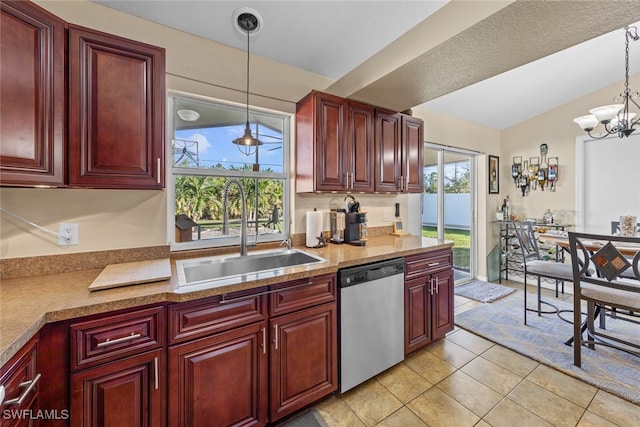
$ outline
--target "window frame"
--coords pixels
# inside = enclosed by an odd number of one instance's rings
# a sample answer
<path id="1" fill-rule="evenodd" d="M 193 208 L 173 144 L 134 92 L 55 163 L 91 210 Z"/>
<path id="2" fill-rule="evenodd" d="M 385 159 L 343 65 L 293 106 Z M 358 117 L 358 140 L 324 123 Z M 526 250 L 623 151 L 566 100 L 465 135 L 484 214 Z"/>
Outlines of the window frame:
<path id="1" fill-rule="evenodd" d="M 214 177 L 271 179 L 282 180 L 283 194 L 282 231 L 266 234 L 258 235 L 257 243 L 277 242 L 285 240 L 290 234 L 291 216 L 291 206 L 290 199 L 291 193 L 289 172 L 290 168 L 290 149 L 292 114 L 279 111 L 250 106 L 252 113 L 280 116 L 283 120 L 283 138 L 282 142 L 283 158 L 282 172 L 273 172 L 220 169 L 203 169 L 175 167 L 172 141 L 175 136 L 175 118 L 177 113 L 174 99 L 183 98 L 220 105 L 226 108 L 236 108 L 240 110 L 245 110 L 247 106 L 223 100 L 182 93 L 169 92 L 167 98 L 167 117 L 166 169 L 167 173 L 166 185 L 167 207 L 167 239 L 172 252 L 197 249 L 220 248 L 240 245 L 240 238 L 236 236 L 205 239 L 186 242 L 175 242 L 175 176 L 210 176 Z M 248 232 L 246 241 L 250 245 L 256 242 L 255 233 Z"/>

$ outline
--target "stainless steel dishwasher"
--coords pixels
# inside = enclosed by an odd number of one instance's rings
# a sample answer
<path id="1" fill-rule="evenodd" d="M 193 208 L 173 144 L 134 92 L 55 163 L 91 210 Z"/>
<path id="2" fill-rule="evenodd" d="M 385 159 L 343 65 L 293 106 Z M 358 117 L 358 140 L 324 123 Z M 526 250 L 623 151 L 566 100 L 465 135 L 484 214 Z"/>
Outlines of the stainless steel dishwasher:
<path id="1" fill-rule="evenodd" d="M 403 360 L 404 356 L 404 258 L 389 260 L 340 270 L 338 275 L 340 292 L 340 394 L 348 390 Z"/>

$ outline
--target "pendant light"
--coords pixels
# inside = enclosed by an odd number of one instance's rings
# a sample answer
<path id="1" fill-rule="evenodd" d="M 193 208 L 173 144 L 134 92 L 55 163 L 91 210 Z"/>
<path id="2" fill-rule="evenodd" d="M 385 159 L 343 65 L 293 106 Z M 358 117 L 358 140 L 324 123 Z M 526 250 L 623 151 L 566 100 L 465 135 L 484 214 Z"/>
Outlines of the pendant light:
<path id="1" fill-rule="evenodd" d="M 238 15 L 237 20 L 238 25 L 247 35 L 247 58 L 246 81 L 247 90 L 246 91 L 246 124 L 243 136 L 233 140 L 232 143 L 238 146 L 239 150 L 246 156 L 252 155 L 262 143 L 259 139 L 253 137 L 249 123 L 249 82 L 250 48 L 250 33 L 254 31 L 258 28 L 259 22 L 258 18 L 253 13 L 245 12 Z"/>

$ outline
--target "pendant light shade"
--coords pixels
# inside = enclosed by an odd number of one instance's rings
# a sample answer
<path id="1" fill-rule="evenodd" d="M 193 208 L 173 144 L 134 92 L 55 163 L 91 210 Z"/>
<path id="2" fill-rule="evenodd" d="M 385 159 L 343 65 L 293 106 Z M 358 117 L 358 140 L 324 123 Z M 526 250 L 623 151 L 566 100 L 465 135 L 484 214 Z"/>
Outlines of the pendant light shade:
<path id="1" fill-rule="evenodd" d="M 251 13 L 245 12 L 237 16 L 237 24 L 247 35 L 247 57 L 246 80 L 246 123 L 243 137 L 236 138 L 231 142 L 236 145 L 237 145 L 240 151 L 247 156 L 252 155 L 260 144 L 262 146 L 262 142 L 258 139 L 253 137 L 249 122 L 249 81 L 250 59 L 250 33 L 254 31 L 258 28 L 259 22 L 257 17 Z"/>

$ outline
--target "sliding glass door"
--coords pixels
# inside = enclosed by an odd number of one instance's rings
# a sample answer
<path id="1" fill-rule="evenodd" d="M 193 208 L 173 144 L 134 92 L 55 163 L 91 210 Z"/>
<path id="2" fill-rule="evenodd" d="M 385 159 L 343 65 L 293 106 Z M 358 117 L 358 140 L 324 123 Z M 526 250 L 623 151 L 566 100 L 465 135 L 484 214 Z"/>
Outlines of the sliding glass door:
<path id="1" fill-rule="evenodd" d="M 453 251 L 454 259 L 454 268 L 456 283 L 461 283 L 474 279 L 476 275 L 475 260 L 475 213 L 476 197 L 474 177 L 475 173 L 475 153 L 467 151 L 425 143 L 424 158 L 424 186 L 422 223 L 424 236 L 455 241 Z"/>

